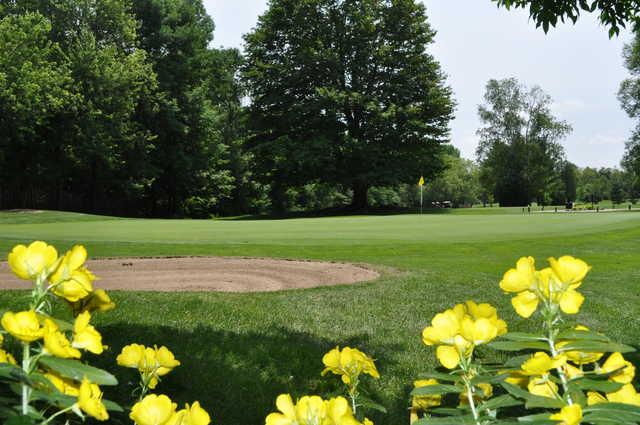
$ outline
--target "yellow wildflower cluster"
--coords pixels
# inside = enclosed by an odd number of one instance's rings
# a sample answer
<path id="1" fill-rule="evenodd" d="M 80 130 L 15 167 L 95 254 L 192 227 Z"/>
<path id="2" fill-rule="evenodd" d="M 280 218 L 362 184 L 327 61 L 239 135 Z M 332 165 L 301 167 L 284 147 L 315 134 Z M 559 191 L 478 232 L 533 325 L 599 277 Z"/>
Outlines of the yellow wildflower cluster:
<path id="1" fill-rule="evenodd" d="M 360 422 L 355 418 L 347 400 L 343 397 L 338 397 L 328 400 L 324 400 L 318 396 L 305 396 L 300 399 L 294 404 L 290 394 L 283 394 L 277 397 L 276 406 L 279 412 L 269 414 L 266 418 L 266 425 L 374 425 L 371 421 L 365 418 L 363 422 Z"/>
<path id="2" fill-rule="evenodd" d="M 61 257 L 59 257 L 56 249 L 42 241 L 35 241 L 28 246 L 18 245 L 14 247 L 8 257 L 8 262 L 11 269 L 19 278 L 27 280 L 35 280 L 37 289 L 51 292 L 57 296 L 66 300 L 71 304 L 76 314 L 86 311 L 105 311 L 113 309 L 115 305 L 104 290 L 94 290 L 93 283 L 97 278 L 85 266 L 87 255 L 86 249 L 80 245 L 75 246 Z"/>
<path id="3" fill-rule="evenodd" d="M 23 342 L 29 343 L 43 339 L 44 343 L 43 353 L 62 358 L 81 358 L 80 349 L 100 355 L 103 351 L 102 336 L 90 323 L 91 315 L 88 311 L 83 313 L 76 318 L 73 328 L 73 338 L 71 342 L 51 318 L 38 314 L 32 310 L 15 313 L 9 311 L 4 313 L 0 322 L 2 326 L 10 335 Z"/>
<path id="4" fill-rule="evenodd" d="M 550 266 L 539 271 L 535 269 L 535 260 L 531 257 L 524 257 L 519 259 L 515 267 L 505 273 L 499 287 L 506 292 L 518 294 L 512 300 L 512 304 L 517 313 L 524 318 L 529 318 L 536 310 L 541 302 L 546 306 L 551 308 L 558 307 L 566 314 L 577 314 L 585 298 L 576 289 L 580 287 L 584 279 L 591 268 L 583 261 L 570 256 L 563 256 L 558 259 L 552 258 L 548 259 Z"/>
<path id="5" fill-rule="evenodd" d="M 324 355 L 322 360 L 325 368 L 322 372 L 322 377 L 330 372 L 336 375 L 340 375 L 343 382 L 348 385 L 354 383 L 358 378 L 360 374 L 365 373 L 377 379 L 380 377 L 375 365 L 374 360 L 359 350 L 345 346 L 341 351 L 338 346 Z"/>
<path id="6" fill-rule="evenodd" d="M 116 359 L 118 365 L 130 368 L 135 368 L 140 372 L 143 385 L 151 389 L 155 389 L 160 377 L 164 376 L 181 364 L 169 349 L 163 346 L 146 347 L 139 344 L 132 344 L 124 347 Z"/>
<path id="7" fill-rule="evenodd" d="M 160 395 L 150 394 L 133 406 L 129 416 L 136 425 L 208 425 L 210 422 L 210 416 L 200 405 L 196 400 L 192 405 L 186 404 L 184 409 L 177 411 L 177 404 L 172 402 L 168 396 L 164 395 Z"/>
<path id="8" fill-rule="evenodd" d="M 432 319 L 431 326 L 425 328 L 422 335 L 424 343 L 430 346 L 434 345 L 438 346 L 436 352 L 437 358 L 443 366 L 449 369 L 453 369 L 471 356 L 475 347 L 490 342 L 498 336 L 507 332 L 507 325 L 503 320 L 499 319 L 495 307 L 488 304 L 477 304 L 472 301 L 468 301 L 464 304 L 459 304 L 450 309 L 438 314 Z"/>

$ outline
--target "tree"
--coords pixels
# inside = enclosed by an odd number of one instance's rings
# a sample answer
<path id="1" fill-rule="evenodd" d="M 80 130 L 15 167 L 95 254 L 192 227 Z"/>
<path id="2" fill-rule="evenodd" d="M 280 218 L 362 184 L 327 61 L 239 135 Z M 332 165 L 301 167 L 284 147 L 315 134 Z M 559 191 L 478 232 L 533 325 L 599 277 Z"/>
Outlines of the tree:
<path id="1" fill-rule="evenodd" d="M 270 184 L 273 201 L 277 205 L 288 187 L 317 181 L 350 187 L 353 191 L 353 207 L 366 207 L 368 189 L 372 186 L 388 186 L 404 182 L 411 183 L 421 175 L 429 178 L 441 172 L 440 147 L 446 140 L 454 105 L 438 64 L 426 49 L 433 42 L 434 32 L 427 22 L 424 6 L 414 0 L 398 0 L 391 2 L 380 0 L 273 0 L 253 31 L 245 37 L 247 62 L 243 74 L 251 100 L 250 115 L 252 134 L 250 141 L 263 182 Z"/>
<path id="2" fill-rule="evenodd" d="M 624 110 L 633 119 L 638 121 L 635 129 L 626 145 L 626 151 L 622 163 L 623 167 L 628 171 L 635 174 L 636 178 L 640 178 L 640 31 L 636 31 L 634 39 L 631 43 L 625 46 L 624 52 L 625 64 L 631 75 L 632 76 L 622 82 L 619 90 L 618 97 Z"/>
<path id="3" fill-rule="evenodd" d="M 576 165 L 566 160 L 562 165 L 561 174 L 561 179 L 563 186 L 563 198 L 560 202 L 574 202 L 577 198 L 577 175 L 578 169 Z"/>
<path id="4" fill-rule="evenodd" d="M 546 33 L 551 25 L 555 27 L 558 21 L 570 20 L 575 24 L 582 12 L 591 13 L 598 12 L 600 21 L 608 29 L 610 38 L 619 34 L 621 28 L 626 28 L 628 24 L 640 24 L 640 0 L 491 0 L 497 3 L 499 7 L 514 8 L 529 8 L 530 17 L 535 22 L 537 27 L 541 26 Z"/>
<path id="5" fill-rule="evenodd" d="M 494 194 L 496 200 L 503 206 L 526 205 L 535 200 L 543 203 L 551 185 L 559 178 L 560 165 L 564 158 L 564 151 L 558 141 L 570 132 L 571 128 L 566 122 L 557 120 L 550 111 L 551 98 L 537 86 L 529 90 L 515 79 L 490 80 L 486 86 L 485 105 L 479 106 L 479 114 L 484 127 L 479 130 L 480 141 L 477 151 L 477 158 L 481 168 L 480 178 L 484 188 Z"/>
<path id="6" fill-rule="evenodd" d="M 454 207 L 469 205 L 473 205 L 481 200 L 481 189 L 477 174 L 477 166 L 471 161 L 460 157 L 459 153 L 457 154 L 445 154 L 444 159 L 446 167 L 445 171 L 439 176 L 427 184 L 424 196 L 427 202 L 434 202 L 451 201 Z"/>

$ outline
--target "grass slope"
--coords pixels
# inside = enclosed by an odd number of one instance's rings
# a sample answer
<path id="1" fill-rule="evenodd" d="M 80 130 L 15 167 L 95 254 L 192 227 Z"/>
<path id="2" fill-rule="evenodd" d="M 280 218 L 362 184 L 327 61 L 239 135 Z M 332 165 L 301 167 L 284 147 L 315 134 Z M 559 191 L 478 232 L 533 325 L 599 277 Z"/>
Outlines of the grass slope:
<path id="1" fill-rule="evenodd" d="M 122 220 L 48 213 L 22 215 L 18 224 L 11 214 L 0 214 L 0 249 L 5 252 L 14 244 L 42 237 L 64 249 L 74 242 L 85 242 L 93 256 L 138 255 L 242 255 L 325 259 L 362 262 L 391 266 L 406 272 L 399 275 L 388 275 L 373 283 L 330 288 L 258 294 L 178 293 L 113 293 L 119 308 L 96 319 L 111 351 L 95 360 L 113 370 L 116 353 L 128 342 L 168 345 L 183 363 L 158 386 L 160 391 L 171 395 L 181 403 L 198 399 L 212 412 L 215 424 L 262 424 L 278 393 L 290 392 L 295 396 L 311 393 L 328 394 L 340 388 L 337 378 L 320 378 L 322 355 L 334 346 L 348 344 L 362 348 L 376 358 L 382 377 L 379 382 L 367 382 L 372 397 L 388 407 L 389 415 L 372 415 L 377 425 L 405 423 L 411 381 L 435 365 L 433 350 L 421 344 L 420 332 L 436 312 L 467 299 L 495 303 L 513 330 L 526 330 L 529 324 L 515 317 L 508 298 L 497 288 L 501 275 L 522 255 L 534 255 L 541 264 L 546 257 L 573 253 L 595 266 L 581 290 L 588 299 L 576 320 L 634 345 L 640 337 L 640 267 L 640 213 L 583 214 L 481 215 L 436 214 L 421 216 L 378 216 L 283 220 L 216 220 L 212 221 Z M 1 292 L 0 305 L 14 308 L 23 305 L 26 292 Z M 120 369 L 116 371 L 125 388 L 136 380 L 132 371 Z M 127 391 L 108 393 L 109 398 L 128 400 Z M 494 356 L 489 350 L 480 350 L 481 355 Z"/>

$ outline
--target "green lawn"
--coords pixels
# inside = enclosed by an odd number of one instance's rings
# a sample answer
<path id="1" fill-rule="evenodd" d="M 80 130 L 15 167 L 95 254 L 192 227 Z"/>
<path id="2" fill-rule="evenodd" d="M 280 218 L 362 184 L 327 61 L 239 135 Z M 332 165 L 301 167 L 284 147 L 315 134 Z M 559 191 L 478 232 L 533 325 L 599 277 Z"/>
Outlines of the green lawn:
<path id="1" fill-rule="evenodd" d="M 522 255 L 534 255 L 541 265 L 546 257 L 567 254 L 579 256 L 594 266 L 581 290 L 588 299 L 576 320 L 635 345 L 640 337 L 640 213 L 568 214 L 519 214 L 515 211 L 496 210 L 494 215 L 481 210 L 477 213 L 457 211 L 437 214 L 294 219 L 286 220 L 131 220 L 48 212 L 36 214 L 0 213 L 0 251 L 7 252 L 13 244 L 41 238 L 64 249 L 77 241 L 85 244 L 93 256 L 154 255 L 239 255 L 326 259 L 361 262 L 392 267 L 400 272 L 386 275 L 376 282 L 351 286 L 259 294 L 177 293 L 168 294 L 113 293 L 119 308 L 98 318 L 97 322 L 112 350 L 95 360 L 111 369 L 121 347 L 130 342 L 168 345 L 183 363 L 158 388 L 181 403 L 199 399 L 212 414 L 214 424 L 261 425 L 279 393 L 290 392 L 296 397 L 307 393 L 328 394 L 338 388 L 338 379 L 320 377 L 322 354 L 339 344 L 356 346 L 376 357 L 382 377 L 378 382 L 368 382 L 373 397 L 389 408 L 389 415 L 372 415 L 377 425 L 406 424 L 409 389 L 414 378 L 434 366 L 434 351 L 421 343 L 420 332 L 436 312 L 467 299 L 495 303 L 513 330 L 526 330 L 528 324 L 516 318 L 508 298 L 497 288 L 502 273 Z M 26 292 L 1 292 L 1 305 L 16 308 L 23 303 Z M 124 388 L 132 384 L 135 376 L 127 370 L 116 370 Z M 107 389 L 107 397 L 126 401 L 128 389 L 115 394 Z M 486 349 L 480 353 L 490 357 L 494 354 Z"/>

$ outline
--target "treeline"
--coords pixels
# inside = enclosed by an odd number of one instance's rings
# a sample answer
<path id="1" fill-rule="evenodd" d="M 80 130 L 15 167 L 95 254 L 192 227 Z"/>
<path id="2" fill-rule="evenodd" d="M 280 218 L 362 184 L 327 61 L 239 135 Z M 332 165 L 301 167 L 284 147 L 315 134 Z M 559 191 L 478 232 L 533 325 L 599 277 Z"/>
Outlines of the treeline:
<path id="1" fill-rule="evenodd" d="M 490 81 L 479 112 L 483 124 L 476 161 L 464 160 L 449 143 L 449 126 L 456 104 L 438 62 L 428 52 L 435 35 L 428 22 L 423 4 L 415 0 L 272 0 L 252 31 L 245 36 L 245 55 L 236 50 L 211 48 L 214 25 L 200 0 L 15 0 L 0 3 L 0 209 L 37 208 L 139 216 L 196 217 L 341 208 L 414 207 L 418 202 L 417 179 L 423 175 L 427 181 L 424 196 L 427 203 L 449 201 L 454 205 L 497 202 L 502 205 L 561 204 L 570 200 L 638 198 L 638 136 L 629 143 L 624 170 L 580 170 L 568 161 L 560 143 L 572 127 L 550 114 L 550 99 L 539 87 L 529 89 L 513 79 Z M 638 117 L 638 40 L 625 51 L 632 78 L 624 83 L 619 96 L 629 115 Z"/>
<path id="2" fill-rule="evenodd" d="M 18 0 L 0 3 L 0 192 L 0 208 L 45 208 L 141 215 L 177 215 L 248 208 L 247 193 L 251 185 L 241 181 L 245 168 L 241 144 L 244 136 L 242 96 L 236 77 L 242 58 L 237 50 L 210 49 L 214 25 L 200 1 L 172 0 Z"/>

